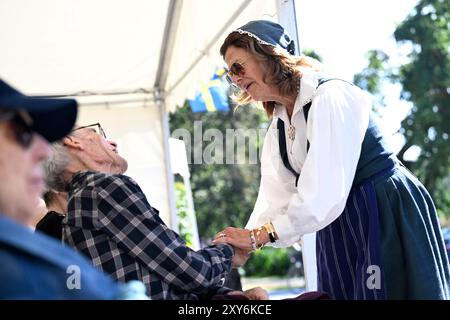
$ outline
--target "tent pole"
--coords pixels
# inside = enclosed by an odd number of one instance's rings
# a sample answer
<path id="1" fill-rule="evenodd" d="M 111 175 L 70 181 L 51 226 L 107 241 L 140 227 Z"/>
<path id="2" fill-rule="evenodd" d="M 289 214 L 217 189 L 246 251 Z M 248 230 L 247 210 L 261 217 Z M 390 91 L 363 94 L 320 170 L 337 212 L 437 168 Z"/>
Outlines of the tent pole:
<path id="1" fill-rule="evenodd" d="M 170 211 L 170 227 L 177 232 L 179 231 L 178 220 L 175 199 L 174 178 L 170 158 L 170 153 L 169 142 L 170 134 L 169 117 L 167 112 L 165 94 L 168 73 L 169 71 L 169 61 L 171 60 L 177 31 L 183 3 L 183 0 L 171 0 L 168 8 L 165 28 L 161 46 L 161 50 L 159 60 L 154 86 L 155 94 L 155 101 L 158 109 L 161 122 L 162 140 L 164 154 L 167 188 L 168 199 Z"/>
<path id="2" fill-rule="evenodd" d="M 317 275 L 316 252 L 316 237 L 315 232 L 311 234 L 307 234 L 303 236 L 301 241 L 302 245 L 302 250 L 306 287 L 306 291 L 313 291 L 317 290 Z M 300 46 L 299 42 L 296 9 L 296 0 L 277 0 L 277 9 L 280 23 L 284 26 L 288 33 L 294 40 L 296 44 L 296 55 L 300 55 Z"/>
<path id="3" fill-rule="evenodd" d="M 160 96 L 160 92 L 157 90 L 155 93 L 155 102 L 157 106 L 159 113 L 161 124 L 162 140 L 164 156 L 164 160 L 166 177 L 166 181 L 168 202 L 170 211 L 170 220 L 169 224 L 172 230 L 179 232 L 178 220 L 178 216 L 176 207 L 174 187 L 174 177 L 171 164 L 170 157 L 170 153 L 169 140 L 170 136 L 169 121 L 168 113 L 166 111 L 165 104 L 164 100 Z"/>
<path id="4" fill-rule="evenodd" d="M 166 91 L 167 79 L 171 60 L 175 43 L 176 35 L 178 28 L 183 4 L 183 0 L 170 0 L 167 14 L 166 21 L 163 38 L 161 44 L 161 49 L 159 59 L 158 67 L 155 79 L 154 88 Z"/>

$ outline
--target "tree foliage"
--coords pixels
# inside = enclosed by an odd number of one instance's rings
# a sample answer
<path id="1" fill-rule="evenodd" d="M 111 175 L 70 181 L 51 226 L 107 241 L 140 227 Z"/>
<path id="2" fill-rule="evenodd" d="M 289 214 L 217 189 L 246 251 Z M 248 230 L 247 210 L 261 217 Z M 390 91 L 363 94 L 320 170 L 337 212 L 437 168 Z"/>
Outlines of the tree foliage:
<path id="1" fill-rule="evenodd" d="M 384 97 L 382 93 L 383 81 L 386 79 L 390 79 L 393 77 L 392 70 L 389 65 L 389 56 L 381 50 L 370 50 L 367 54 L 368 66 L 354 76 L 353 80 L 354 84 L 367 91 L 373 94 L 377 99 L 376 104 L 374 107 L 375 111 L 381 106 L 385 105 L 384 101 Z"/>
<path id="2" fill-rule="evenodd" d="M 403 88 L 403 98 L 413 103 L 412 112 L 401 122 L 406 141 L 398 156 L 403 160 L 404 153 L 412 146 L 420 146 L 421 152 L 418 161 L 409 165 L 416 172 L 435 198 L 439 210 L 443 213 L 450 215 L 450 193 L 449 189 L 450 159 L 450 143 L 449 139 L 450 121 L 450 2 L 445 0 L 421 0 L 410 15 L 398 26 L 394 34 L 397 41 L 401 44 L 407 44 L 411 46 L 410 61 L 400 68 L 399 79 Z"/>
<path id="3" fill-rule="evenodd" d="M 188 201 L 186 197 L 186 191 L 185 186 L 182 181 L 176 181 L 174 186 L 175 188 L 175 196 L 176 206 L 178 217 L 178 225 L 179 233 L 183 238 L 188 246 L 192 246 L 193 242 L 192 227 L 190 223 L 189 214 Z"/>
<path id="4" fill-rule="evenodd" d="M 302 55 L 309 56 L 307 57 L 313 58 L 320 62 L 324 61 L 320 54 L 315 51 L 312 49 L 307 48 L 303 50 Z"/>
<path id="5" fill-rule="evenodd" d="M 383 82 L 387 80 L 401 84 L 402 89 L 401 98 L 410 102 L 413 106 L 409 114 L 402 122 L 400 132 L 405 136 L 405 143 L 398 154 L 399 159 L 417 175 L 426 186 L 432 195 L 436 203 L 438 211 L 443 215 L 450 216 L 450 143 L 449 139 L 450 117 L 450 2 L 437 0 L 420 0 L 411 14 L 398 26 L 394 34 L 399 45 L 409 47 L 408 63 L 396 68 L 389 65 L 389 56 L 378 50 L 373 50 L 368 53 L 368 66 L 354 77 L 354 82 L 359 86 L 375 95 L 378 99 L 378 105 L 384 105 L 383 92 Z M 414 162 L 409 162 L 404 158 L 405 154 L 411 147 L 419 147 L 421 151 L 419 158 Z"/>
<path id="6" fill-rule="evenodd" d="M 250 164 L 248 160 L 243 164 L 226 164 L 224 160 L 222 164 L 215 163 L 209 164 L 204 162 L 200 164 L 191 163 L 189 167 L 191 174 L 191 182 L 199 232 L 201 238 L 210 239 L 219 231 L 225 227 L 229 226 L 244 227 L 253 208 L 257 195 L 260 179 L 260 162 Z M 268 121 L 264 111 L 252 106 L 241 106 L 237 108 L 232 108 L 227 112 L 193 113 L 187 102 L 184 107 L 177 110 L 170 118 L 170 125 L 172 134 L 177 129 L 184 128 L 190 132 L 191 142 L 185 141 L 185 143 L 191 143 L 191 151 L 187 159 L 194 159 L 194 152 L 199 149 L 205 151 L 212 142 L 204 138 L 200 144 L 194 144 L 194 123 L 201 121 L 203 134 L 209 129 L 216 129 L 222 132 L 224 149 L 234 147 L 229 145 L 236 142 L 226 138 L 226 129 L 264 129 Z M 262 138 L 256 141 L 257 146 L 248 144 L 256 142 L 247 139 L 246 148 L 255 148 L 259 152 L 262 142 Z M 219 158 L 223 155 L 216 154 Z"/>

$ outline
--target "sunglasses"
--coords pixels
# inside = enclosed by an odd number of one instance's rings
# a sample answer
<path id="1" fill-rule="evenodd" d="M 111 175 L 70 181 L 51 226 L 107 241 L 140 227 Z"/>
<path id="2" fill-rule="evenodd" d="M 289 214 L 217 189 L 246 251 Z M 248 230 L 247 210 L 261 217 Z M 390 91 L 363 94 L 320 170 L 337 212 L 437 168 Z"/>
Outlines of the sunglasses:
<path id="1" fill-rule="evenodd" d="M 73 130 L 72 129 L 72 133 L 78 130 L 84 129 L 87 128 L 92 128 L 92 130 L 96 133 L 100 135 L 104 138 L 107 139 L 106 134 L 102 127 L 101 127 L 100 123 L 96 123 L 91 125 L 83 126 L 79 127 Z"/>
<path id="2" fill-rule="evenodd" d="M 7 121 L 10 123 L 12 131 L 16 140 L 23 148 L 27 148 L 31 145 L 33 138 L 34 132 L 31 127 L 32 121 L 31 117 L 27 112 L 23 111 L 8 111 L 0 113 L 0 122 Z"/>
<path id="3" fill-rule="evenodd" d="M 233 76 L 239 76 L 241 77 L 245 75 L 245 64 L 248 60 L 248 59 L 243 62 L 234 62 L 230 67 L 226 74 L 226 78 L 227 80 L 230 84 L 234 84 L 233 80 L 232 79 Z"/>

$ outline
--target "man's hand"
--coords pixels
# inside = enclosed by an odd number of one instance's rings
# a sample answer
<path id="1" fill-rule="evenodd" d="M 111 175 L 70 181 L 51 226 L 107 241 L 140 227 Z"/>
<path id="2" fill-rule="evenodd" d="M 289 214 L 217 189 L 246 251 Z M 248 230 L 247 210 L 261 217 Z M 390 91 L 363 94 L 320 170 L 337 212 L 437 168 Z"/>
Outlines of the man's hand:
<path id="1" fill-rule="evenodd" d="M 249 252 L 253 250 L 252 244 L 250 236 L 250 230 L 231 227 L 227 227 L 222 231 L 218 233 L 213 241 L 214 244 L 223 243 L 227 243 L 232 245 L 233 247 L 238 248 L 245 250 Z"/>
<path id="2" fill-rule="evenodd" d="M 250 256 L 250 254 L 248 251 L 244 250 L 234 247 L 234 255 L 232 261 L 232 267 L 235 268 L 241 267 L 241 266 L 245 264 Z"/>
<path id="3" fill-rule="evenodd" d="M 232 291 L 226 294 L 229 296 L 242 297 L 243 296 L 250 300 L 269 300 L 268 292 L 260 287 L 256 287 L 245 291 Z"/>
<path id="4" fill-rule="evenodd" d="M 267 291 L 260 287 L 257 287 L 244 291 L 244 295 L 251 300 L 269 300 L 269 296 L 267 292 Z"/>

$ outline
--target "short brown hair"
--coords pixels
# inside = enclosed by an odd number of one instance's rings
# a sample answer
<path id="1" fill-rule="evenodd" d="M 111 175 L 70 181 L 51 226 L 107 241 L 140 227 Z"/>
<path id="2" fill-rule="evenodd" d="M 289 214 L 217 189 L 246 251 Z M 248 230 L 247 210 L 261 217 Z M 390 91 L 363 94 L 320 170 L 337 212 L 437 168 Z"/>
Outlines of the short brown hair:
<path id="1" fill-rule="evenodd" d="M 251 37 L 246 34 L 242 34 L 238 32 L 232 32 L 226 38 L 220 49 L 220 54 L 224 57 L 229 47 L 232 46 L 243 49 L 250 53 L 263 63 L 265 74 L 263 80 L 265 83 L 277 86 L 281 95 L 289 95 L 296 94 L 298 89 L 298 85 L 301 78 L 302 74 L 298 67 L 303 66 L 309 67 L 319 71 L 321 68 L 320 62 L 307 56 L 294 56 L 285 51 L 269 45 L 260 44 L 255 38 Z M 253 101 L 250 95 L 246 92 L 241 92 L 236 98 L 237 104 L 246 104 Z M 276 103 L 273 101 L 266 101 L 262 103 L 268 116 L 271 117 Z"/>
<path id="2" fill-rule="evenodd" d="M 53 203 L 55 199 L 56 195 L 56 192 L 52 190 L 48 189 L 50 190 L 45 191 L 45 193 L 43 195 L 43 199 L 47 207 Z"/>

